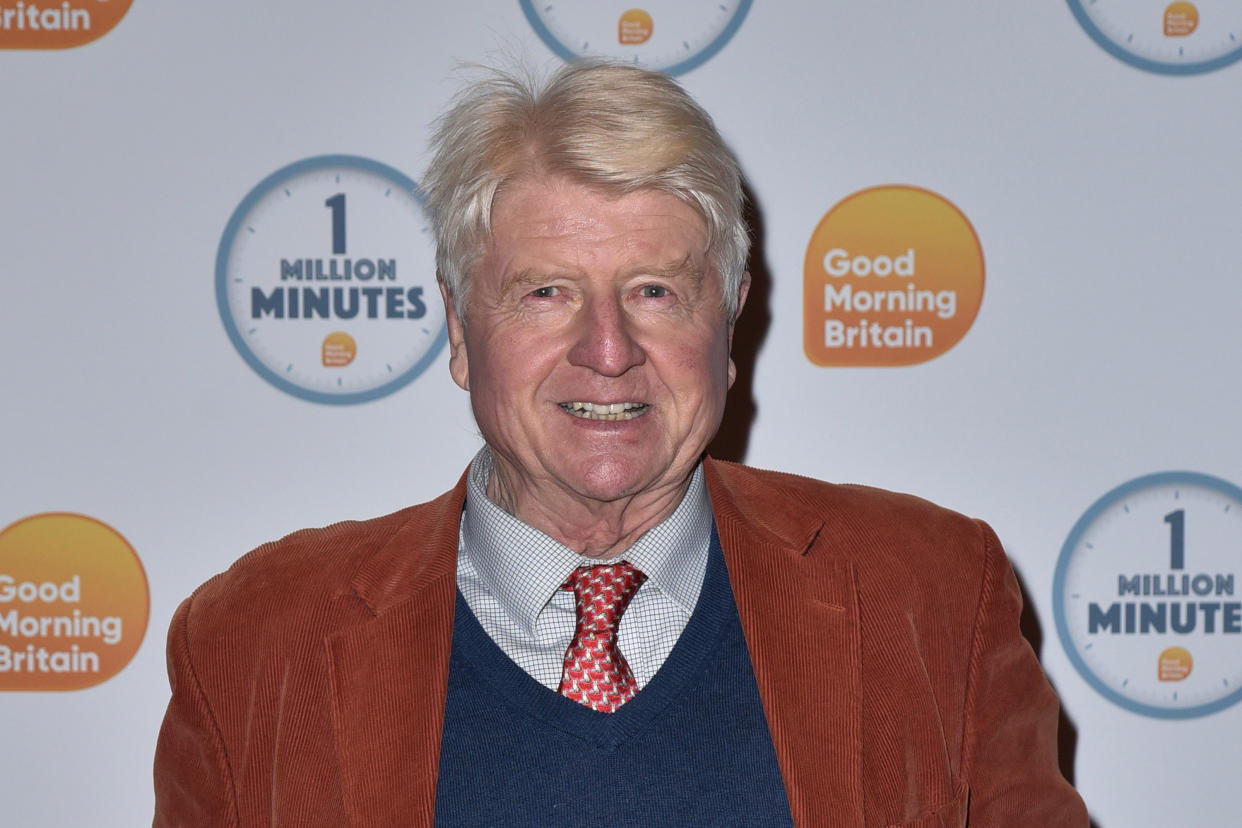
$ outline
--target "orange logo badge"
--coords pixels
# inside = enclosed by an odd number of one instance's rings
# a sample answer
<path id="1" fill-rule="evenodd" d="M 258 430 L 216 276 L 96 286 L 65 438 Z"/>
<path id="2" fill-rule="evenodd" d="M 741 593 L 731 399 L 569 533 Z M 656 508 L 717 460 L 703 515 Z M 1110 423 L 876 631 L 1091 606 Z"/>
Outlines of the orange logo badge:
<path id="1" fill-rule="evenodd" d="M 47 0 L 41 4 L 38 0 L 18 0 L 10 5 L 0 6 L 0 49 L 62 49 L 80 46 L 98 39 L 113 29 L 127 13 L 134 0 Z"/>
<path id="2" fill-rule="evenodd" d="M 621 16 L 618 23 L 618 43 L 624 45 L 639 45 L 648 41 L 653 34 L 653 21 L 651 15 L 641 9 L 631 9 L 624 12 Z"/>
<path id="3" fill-rule="evenodd" d="M 809 361 L 822 366 L 900 366 L 920 363 L 941 355 L 960 341 L 973 324 L 981 303 L 984 283 L 984 265 L 981 247 L 970 221 L 950 202 L 932 191 L 908 186 L 883 186 L 860 191 L 841 201 L 826 214 L 812 233 L 804 264 L 804 349 Z"/>
<path id="4" fill-rule="evenodd" d="M 327 367 L 342 367 L 351 364 L 357 354 L 357 346 L 353 337 L 344 332 L 332 332 L 325 337 L 322 344 L 322 366 Z"/>
<path id="5" fill-rule="evenodd" d="M 134 550 L 118 532 L 93 518 L 71 513 L 45 513 L 22 519 L 0 532 L 0 690 L 17 691 L 78 690 L 96 685 L 119 673 L 135 655 L 145 635 L 149 612 L 149 594 L 145 572 Z"/>
<path id="6" fill-rule="evenodd" d="M 1180 1 L 1171 3 L 1165 10 L 1163 22 L 1163 32 L 1165 36 L 1174 37 L 1182 37 L 1190 35 L 1197 29 L 1199 21 L 1199 14 L 1197 9 L 1192 3 Z"/>
<path id="7" fill-rule="evenodd" d="M 1193 667 L 1193 660 L 1189 651 L 1182 647 L 1174 646 L 1165 649 L 1160 653 L 1158 661 L 1158 677 L 1160 681 L 1182 681 L 1190 675 Z"/>

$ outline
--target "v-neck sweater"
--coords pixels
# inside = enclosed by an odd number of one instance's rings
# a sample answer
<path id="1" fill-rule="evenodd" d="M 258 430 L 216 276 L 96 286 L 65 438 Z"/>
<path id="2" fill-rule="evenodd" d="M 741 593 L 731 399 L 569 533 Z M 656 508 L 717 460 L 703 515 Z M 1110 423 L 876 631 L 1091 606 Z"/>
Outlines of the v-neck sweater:
<path id="1" fill-rule="evenodd" d="M 564 826 L 596 824 L 658 826 L 792 825 L 791 815 L 719 543 L 714 531 L 703 589 L 691 618 L 667 660 L 643 690 L 613 714 L 598 713 L 544 687 L 519 668 L 486 634 L 458 593 L 436 796 L 436 826 Z"/>

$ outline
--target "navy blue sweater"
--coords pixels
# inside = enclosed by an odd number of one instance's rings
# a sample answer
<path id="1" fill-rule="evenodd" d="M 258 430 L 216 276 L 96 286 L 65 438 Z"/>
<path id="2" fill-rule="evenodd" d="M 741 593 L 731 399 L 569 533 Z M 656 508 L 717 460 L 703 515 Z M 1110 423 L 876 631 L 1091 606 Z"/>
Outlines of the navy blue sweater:
<path id="1" fill-rule="evenodd" d="M 668 659 L 644 689 L 613 714 L 599 713 L 560 696 L 529 677 L 493 643 L 458 593 L 436 799 L 436 826 L 445 826 L 792 826 L 791 816 L 718 540 L 714 534 L 705 581 L 696 609 Z"/>

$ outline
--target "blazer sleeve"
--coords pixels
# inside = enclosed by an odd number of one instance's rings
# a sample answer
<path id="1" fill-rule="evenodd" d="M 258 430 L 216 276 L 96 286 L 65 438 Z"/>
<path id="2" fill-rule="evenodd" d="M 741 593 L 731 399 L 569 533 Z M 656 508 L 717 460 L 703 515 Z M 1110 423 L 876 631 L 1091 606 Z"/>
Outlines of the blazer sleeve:
<path id="1" fill-rule="evenodd" d="M 1059 702 L 1034 653 L 1020 631 L 1021 595 L 1016 576 L 991 528 L 980 522 L 985 547 L 983 580 L 970 650 L 966 703 L 964 771 L 970 788 L 969 825 L 978 826 L 1085 828 L 1089 823 L 1085 804 L 1059 771 L 1057 741 Z"/>
<path id="2" fill-rule="evenodd" d="M 231 771 L 220 730 L 195 671 L 189 648 L 189 625 L 193 596 L 180 605 L 171 623 L 167 645 L 168 670 L 172 694 L 158 738 L 154 768 L 155 810 L 153 825 L 157 828 L 180 826 L 238 826 L 238 815 Z"/>

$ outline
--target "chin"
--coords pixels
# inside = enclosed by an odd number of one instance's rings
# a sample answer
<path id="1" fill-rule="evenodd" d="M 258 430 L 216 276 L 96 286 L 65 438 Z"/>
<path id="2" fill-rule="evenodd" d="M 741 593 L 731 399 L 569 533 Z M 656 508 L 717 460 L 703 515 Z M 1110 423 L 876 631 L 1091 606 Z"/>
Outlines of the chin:
<path id="1" fill-rule="evenodd" d="M 650 464 L 636 463 L 633 457 L 611 455 L 587 459 L 579 464 L 571 486 L 587 498 L 608 502 L 639 493 L 660 479 L 661 474 L 652 468 Z"/>

